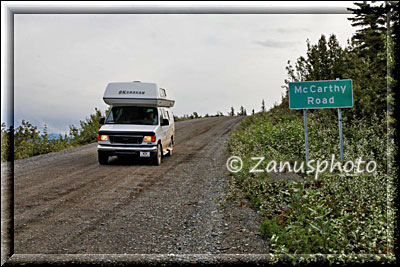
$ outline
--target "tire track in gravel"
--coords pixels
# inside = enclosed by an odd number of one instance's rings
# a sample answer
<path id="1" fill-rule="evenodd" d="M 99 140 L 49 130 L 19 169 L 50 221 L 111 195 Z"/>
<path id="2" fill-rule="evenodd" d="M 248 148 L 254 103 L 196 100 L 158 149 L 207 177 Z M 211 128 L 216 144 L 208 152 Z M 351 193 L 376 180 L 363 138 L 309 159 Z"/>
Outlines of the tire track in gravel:
<path id="1" fill-rule="evenodd" d="M 75 169 L 70 171 L 64 171 L 57 175 L 53 173 L 54 178 L 49 181 L 47 180 L 31 186 L 29 187 L 25 186 L 24 188 L 15 188 L 16 192 L 20 195 L 27 199 L 35 196 L 36 190 L 41 188 L 45 184 L 52 191 L 57 191 L 57 189 L 66 186 L 71 185 L 71 182 L 76 182 L 75 177 L 79 177 L 87 172 L 98 169 L 97 164 L 92 164 L 83 167 L 79 169 Z M 37 175 L 41 175 L 39 172 Z M 15 175 L 20 175 L 19 173 Z"/>
<path id="2" fill-rule="evenodd" d="M 65 183 L 62 183 L 56 187 L 51 187 L 47 195 L 40 198 L 29 198 L 29 209 L 22 213 L 16 213 L 15 220 L 21 224 L 16 224 L 15 231 L 22 231 L 29 224 L 32 229 L 32 224 L 41 221 L 41 217 L 45 216 L 50 219 L 54 219 L 58 218 L 65 213 L 65 211 L 61 213 L 56 209 L 67 208 L 72 209 L 71 205 L 76 206 L 80 206 L 83 200 L 87 201 L 88 196 L 84 192 L 89 192 L 93 197 L 107 190 L 111 187 L 117 186 L 124 181 L 119 179 L 119 174 L 123 173 L 125 169 L 119 170 L 111 179 L 107 179 L 106 175 L 102 174 L 103 170 L 98 168 L 97 164 L 93 164 L 97 169 L 95 172 L 91 173 L 92 177 L 88 179 L 84 179 L 87 177 L 84 172 L 80 172 L 72 176 L 68 176 L 65 178 L 84 178 L 81 180 L 77 181 L 64 189 Z M 97 183 L 95 182 L 100 179 L 106 180 L 105 182 Z M 16 201 L 16 210 L 19 211 L 18 207 L 19 201 Z M 20 195 L 18 194 L 15 198 L 19 200 Z M 41 225 L 36 226 L 41 228 Z"/>
<path id="3" fill-rule="evenodd" d="M 221 170 L 220 164 L 211 159 L 213 155 L 222 153 L 221 148 L 222 142 L 208 142 L 199 149 L 195 149 L 196 153 L 184 153 L 186 160 L 179 160 L 181 164 L 165 175 L 170 177 L 163 183 L 154 186 L 140 195 L 135 200 L 127 198 L 125 202 L 106 216 L 107 220 L 92 223 L 90 228 L 76 236 L 71 240 L 67 240 L 53 250 L 59 252 L 61 248 L 68 249 L 68 253 L 178 253 L 192 253 L 196 251 L 183 249 L 189 245 L 176 245 L 189 243 L 193 246 L 197 246 L 197 252 L 201 253 L 202 249 L 216 253 L 218 250 L 216 240 L 212 245 L 205 241 L 198 243 L 196 235 L 210 236 L 221 231 L 220 226 L 215 226 L 211 221 L 220 221 L 222 216 L 216 217 L 210 209 L 214 199 L 210 201 L 202 201 L 208 193 L 198 195 L 204 186 L 204 182 L 199 173 L 206 173 L 210 170 L 205 168 L 201 161 L 208 161 L 213 168 Z M 194 212 L 203 212 L 203 216 L 194 219 L 206 220 L 206 223 L 187 222 L 193 226 L 188 228 L 196 232 L 195 234 L 188 230 L 183 232 L 182 222 L 193 216 L 185 206 L 189 202 L 188 207 L 201 200 L 204 204 Z M 174 194 L 177 190 L 177 185 L 184 187 L 186 191 L 181 196 L 170 199 L 163 194 L 166 190 Z M 167 231 L 170 239 L 176 239 L 176 244 L 172 244 L 168 241 L 156 237 L 164 236 Z M 210 132 L 211 136 L 218 136 L 227 129 L 221 125 L 218 131 Z M 147 219 L 153 219 L 158 210 L 165 211 L 157 221 L 153 222 Z M 153 198 L 159 199 L 160 203 L 154 209 L 152 205 Z M 129 224 L 135 227 L 127 227 L 126 213 L 134 217 L 129 219 Z M 169 207 L 173 207 L 179 203 L 178 210 L 169 211 Z M 160 226 L 167 224 L 174 230 L 170 231 Z M 202 136 L 203 142 L 212 139 L 208 136 Z M 73 247 L 68 245 L 72 243 L 82 245 Z M 192 151 L 185 143 L 185 150 Z M 221 192 L 219 187 L 216 194 L 218 197 Z M 127 228 L 135 229 L 127 234 Z M 141 216 L 146 216 L 145 221 L 141 220 Z M 98 237 L 106 231 L 106 236 Z M 137 236 L 138 232 L 142 234 L 138 240 Z M 193 181 L 187 179 L 191 174 Z M 204 213 L 204 209 L 210 211 Z M 224 178 L 221 174 L 219 178 Z M 190 196 L 188 200 L 184 198 Z M 137 206 L 143 210 L 138 210 Z"/>
<path id="4" fill-rule="evenodd" d="M 63 241 L 70 232 L 75 232 L 77 227 L 79 232 L 84 231 L 86 227 L 79 227 L 79 225 L 68 223 L 70 218 L 79 218 L 79 222 L 89 220 L 91 216 L 99 217 L 110 210 L 109 206 L 104 207 L 103 203 L 115 205 L 120 205 L 123 191 L 138 193 L 146 187 L 152 184 L 153 180 L 149 179 L 148 175 L 137 176 L 133 177 L 133 175 L 137 174 L 144 170 L 146 173 L 146 166 L 132 166 L 136 168 L 128 175 L 125 174 L 133 167 L 121 166 L 113 166 L 114 171 L 110 178 L 100 174 L 109 166 L 98 166 L 97 159 L 95 165 L 100 168 L 96 173 L 92 173 L 93 178 L 81 188 L 73 188 L 69 194 L 55 200 L 54 203 L 46 203 L 45 207 L 41 209 L 36 209 L 35 212 L 36 217 L 30 216 L 30 221 L 26 222 L 23 226 L 29 226 L 29 231 L 40 232 L 42 228 L 47 228 L 46 231 L 51 233 L 55 231 L 60 238 L 57 243 Z M 46 235 L 41 238 L 33 237 L 26 240 L 29 243 L 35 242 L 40 244 L 47 239 Z M 98 187 L 93 187 L 91 183 L 100 178 L 105 178 L 105 183 L 97 183 Z M 62 228 L 63 234 L 60 230 L 58 224 L 67 224 Z M 50 221 L 54 223 L 52 227 L 49 227 L 48 222 Z M 46 221 L 42 221 L 42 216 L 46 216 Z M 23 227 L 17 225 L 16 229 L 18 230 Z M 82 193 L 82 191 L 88 192 L 89 195 Z M 89 204 L 95 204 L 92 208 Z M 16 219 L 18 222 L 18 215 Z"/>
<path id="5" fill-rule="evenodd" d="M 80 155 L 84 153 L 90 157 L 96 157 L 96 155 L 90 153 L 97 144 L 92 144 L 66 149 L 58 152 L 54 152 L 20 160 L 14 161 L 14 168 L 16 177 L 24 177 L 24 183 L 16 183 L 14 188 L 19 190 L 28 187 L 42 183 L 46 183 L 47 179 L 43 179 L 42 174 L 46 175 L 48 168 L 52 168 L 53 174 L 63 174 L 70 171 L 84 168 L 87 162 L 81 159 Z"/>
<path id="6" fill-rule="evenodd" d="M 113 216 L 113 214 L 117 212 L 125 206 L 147 188 L 155 184 L 156 181 L 153 175 L 146 175 L 142 177 L 140 182 L 132 187 L 131 188 L 131 183 L 125 187 L 116 188 L 115 192 L 118 192 L 119 196 L 119 201 L 113 203 L 112 207 L 107 207 L 101 215 L 97 217 L 93 220 L 86 226 L 85 225 L 73 236 L 66 236 L 63 238 L 61 238 L 62 242 L 58 243 L 57 246 L 53 247 L 50 253 L 56 253 L 66 248 L 70 244 L 77 244 L 76 240 L 78 240 L 83 234 L 94 231 L 100 225 L 105 224 L 102 222 L 109 220 L 109 218 Z M 113 195 L 105 193 L 102 197 L 102 201 L 109 201 L 113 199 Z M 162 179 L 167 172 L 174 167 L 170 167 L 161 173 L 156 173 L 160 175 L 156 179 Z M 121 190 L 126 189 L 123 196 L 121 196 Z M 90 207 L 89 210 L 95 209 L 95 207 Z M 119 192 L 118 189 L 121 189 Z"/>
<path id="7" fill-rule="evenodd" d="M 52 157 L 45 155 L 38 157 L 38 162 L 34 162 L 34 157 L 26 160 L 28 166 L 24 168 L 24 160 L 16 161 L 15 188 L 15 247 L 17 253 L 44 253 L 49 251 L 61 253 L 58 248 L 62 248 L 65 240 L 70 240 L 69 236 L 76 236 L 85 231 L 92 230 L 93 226 L 92 222 L 94 217 L 97 224 L 105 220 L 110 213 L 114 213 L 116 208 L 121 207 L 135 196 L 161 179 L 167 173 L 178 165 L 183 163 L 192 157 L 194 153 L 184 153 L 201 149 L 207 144 L 200 144 L 196 146 L 189 146 L 184 142 L 198 138 L 220 123 L 220 119 L 215 119 L 186 121 L 176 124 L 176 136 L 177 144 L 174 155 L 170 158 L 166 158 L 161 166 L 154 172 L 155 166 L 122 165 L 115 160 L 111 161 L 109 166 L 97 166 L 96 149 L 94 145 L 85 146 L 81 151 L 74 149 L 70 154 L 66 152 L 60 153 L 61 162 L 57 161 L 58 153 L 53 153 Z M 54 176 L 52 161 L 58 175 Z M 39 184 L 34 185 L 34 181 L 42 180 Z M 82 226 L 82 222 L 90 222 Z M 68 173 L 64 177 L 61 173 Z M 33 175 L 36 171 L 38 176 Z M 80 169 L 81 165 L 86 167 Z M 126 176 L 127 171 L 130 176 Z"/>
<path id="8" fill-rule="evenodd" d="M 103 213 L 103 215 L 90 222 L 90 224 L 86 226 L 77 234 L 69 238 L 62 238 L 63 242 L 57 244 L 57 246 L 53 247 L 51 253 L 55 253 L 64 249 L 71 243 L 76 244 L 82 242 L 77 240 L 81 239 L 86 233 L 97 232 L 96 229 L 100 225 L 104 225 L 106 221 L 115 216 L 115 214 L 126 206 L 143 191 L 150 186 L 154 184 L 155 180 L 157 180 L 157 186 L 163 186 L 163 177 L 173 169 L 174 169 L 179 165 L 189 160 L 194 156 L 191 154 L 186 154 L 180 153 L 180 151 L 189 149 L 196 151 L 202 150 L 207 145 L 200 142 L 193 146 L 189 146 L 185 143 L 180 143 L 178 138 L 178 144 L 175 146 L 175 150 L 179 153 L 174 153 L 173 158 L 165 158 L 161 169 L 160 167 L 156 168 L 156 172 L 154 172 L 154 167 L 149 167 L 143 170 L 147 177 L 142 179 L 143 183 L 141 188 L 136 188 L 126 192 L 122 198 L 119 192 L 120 197 L 120 201 L 113 206 L 107 209 L 107 211 Z M 196 138 L 203 137 L 200 135 L 209 131 L 212 127 L 208 125 L 208 127 L 202 127 L 201 131 L 195 130 L 196 134 L 192 134 L 191 142 L 196 143 Z M 131 175 L 137 175 L 140 174 L 136 172 Z M 172 165 L 170 161 L 176 161 Z M 74 250 L 78 253 L 79 253 L 79 250 Z"/>

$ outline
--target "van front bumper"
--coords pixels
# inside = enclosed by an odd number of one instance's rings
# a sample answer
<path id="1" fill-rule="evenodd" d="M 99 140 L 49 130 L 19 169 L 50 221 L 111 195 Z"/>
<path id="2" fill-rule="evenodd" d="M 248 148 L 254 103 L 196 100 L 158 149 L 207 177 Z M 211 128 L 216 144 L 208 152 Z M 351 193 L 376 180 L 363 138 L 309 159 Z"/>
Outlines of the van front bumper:
<path id="1" fill-rule="evenodd" d="M 157 150 L 157 146 L 124 146 L 104 145 L 98 145 L 97 147 L 98 151 L 102 151 L 104 153 L 111 155 L 131 154 L 134 155 L 139 154 L 139 152 L 152 152 L 151 154 L 155 153 Z"/>

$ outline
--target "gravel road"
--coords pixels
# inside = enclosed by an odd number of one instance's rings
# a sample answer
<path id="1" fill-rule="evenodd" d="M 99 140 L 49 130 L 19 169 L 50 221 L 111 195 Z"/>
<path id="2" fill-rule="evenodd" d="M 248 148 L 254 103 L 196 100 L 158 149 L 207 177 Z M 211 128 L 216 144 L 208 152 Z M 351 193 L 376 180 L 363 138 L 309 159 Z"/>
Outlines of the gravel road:
<path id="1" fill-rule="evenodd" d="M 218 203 L 225 191 L 227 178 L 225 144 L 229 133 L 241 119 L 240 117 L 217 117 L 191 120 L 176 123 L 176 143 L 172 157 L 164 157 L 161 166 L 152 166 L 147 161 L 121 160 L 113 158 L 108 165 L 98 165 L 96 143 L 22 160 L 15 161 L 15 171 L 14 188 L 15 192 L 14 237 L 15 253 L 20 254 L 190 254 L 246 253 L 263 254 L 267 252 L 267 245 L 257 232 L 258 225 L 256 212 L 247 206 L 241 207 L 229 203 L 225 208 L 221 209 Z"/>

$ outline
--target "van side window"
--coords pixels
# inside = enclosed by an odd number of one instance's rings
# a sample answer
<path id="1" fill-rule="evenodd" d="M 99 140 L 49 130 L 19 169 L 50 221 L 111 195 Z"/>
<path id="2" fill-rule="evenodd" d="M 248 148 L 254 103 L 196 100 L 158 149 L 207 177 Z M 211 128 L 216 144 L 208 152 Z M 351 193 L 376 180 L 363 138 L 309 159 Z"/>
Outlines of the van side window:
<path id="1" fill-rule="evenodd" d="M 163 116 L 164 119 L 166 119 L 170 120 L 169 114 L 167 110 L 164 108 L 162 108 Z"/>

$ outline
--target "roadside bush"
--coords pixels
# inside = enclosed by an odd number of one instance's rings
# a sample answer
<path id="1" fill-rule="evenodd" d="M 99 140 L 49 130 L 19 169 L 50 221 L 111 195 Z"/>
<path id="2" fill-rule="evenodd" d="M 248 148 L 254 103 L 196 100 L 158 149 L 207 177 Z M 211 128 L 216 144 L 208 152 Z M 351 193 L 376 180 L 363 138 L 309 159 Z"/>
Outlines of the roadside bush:
<path id="1" fill-rule="evenodd" d="M 16 160 L 46 153 L 59 151 L 68 148 L 91 143 L 97 141 L 97 134 L 100 127 L 99 120 L 102 116 L 101 112 L 96 107 L 95 113 L 90 115 L 85 121 L 80 121 L 80 129 L 74 126 L 70 126 L 70 134 L 59 135 L 58 138 L 50 139 L 47 130 L 47 126 L 45 125 L 42 133 L 38 130 L 37 126 L 32 125 L 29 121 L 22 120 L 21 125 L 14 129 L 8 128 L 7 130 L 5 123 L 2 123 L 1 128 L 1 161 L 13 160 L 8 158 L 8 152 L 10 148 L 10 136 L 13 131 L 14 137 L 14 159 Z"/>
<path id="2" fill-rule="evenodd" d="M 13 130 L 12 128 L 7 128 L 5 123 L 3 122 L 1 125 L 1 161 L 4 161 L 11 160 L 13 159 L 9 159 L 10 144 L 10 135 Z"/>
<path id="3" fill-rule="evenodd" d="M 280 114 L 278 119 L 272 112 L 263 114 L 256 114 L 245 119 L 229 137 L 227 148 L 230 154 L 240 156 L 243 160 L 244 168 L 233 176 L 228 196 L 232 198 L 247 198 L 264 220 L 260 227 L 260 232 L 270 242 L 271 252 L 276 253 L 303 254 L 387 254 L 393 258 L 393 236 L 394 214 L 392 194 L 394 178 L 387 173 L 387 164 L 393 165 L 388 160 L 388 150 L 394 152 L 394 143 L 387 138 L 386 120 L 375 116 L 359 120 L 347 117 L 343 121 L 344 151 L 344 160 L 354 160 L 362 156 L 364 161 L 376 160 L 378 169 L 371 175 L 353 176 L 323 173 L 318 180 L 307 176 L 303 179 L 299 176 L 298 181 L 282 180 L 272 180 L 267 173 L 249 173 L 250 168 L 257 162 L 251 160 L 250 156 L 264 156 L 266 160 L 257 169 L 265 169 L 269 160 L 280 160 L 292 162 L 296 160 L 304 161 L 304 134 L 302 114 L 290 112 L 287 116 Z M 328 113 L 322 115 L 317 112 L 310 112 L 308 118 L 310 159 L 328 159 L 335 153 L 336 159 L 340 158 L 337 118 Z"/>
<path id="4" fill-rule="evenodd" d="M 100 110 L 96 108 L 95 109 L 95 113 L 90 115 L 85 121 L 80 121 L 80 129 L 74 126 L 70 126 L 70 131 L 71 141 L 74 146 L 87 144 L 98 141 L 97 140 L 98 132 L 101 126 L 99 123 L 99 119 L 103 116 Z"/>

